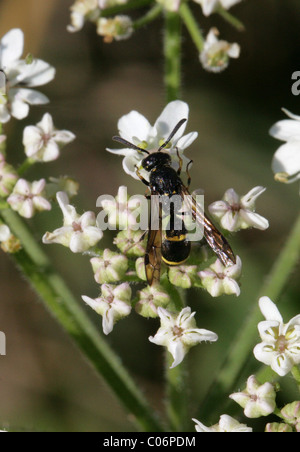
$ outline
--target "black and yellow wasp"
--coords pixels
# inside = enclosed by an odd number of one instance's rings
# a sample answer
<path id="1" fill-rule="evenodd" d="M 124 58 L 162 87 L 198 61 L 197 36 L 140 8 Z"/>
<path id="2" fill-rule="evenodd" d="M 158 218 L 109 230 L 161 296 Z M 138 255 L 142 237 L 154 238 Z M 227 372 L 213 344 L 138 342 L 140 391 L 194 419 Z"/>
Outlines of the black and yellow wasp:
<path id="1" fill-rule="evenodd" d="M 150 217 L 147 244 L 145 258 L 145 266 L 147 281 L 149 285 L 159 281 L 162 261 L 170 266 L 180 265 L 189 257 L 191 244 L 187 237 L 187 231 L 183 220 L 180 227 L 175 227 L 175 219 L 180 209 L 165 201 L 177 194 L 182 199 L 188 200 L 188 205 L 194 221 L 203 227 L 204 238 L 209 246 L 226 267 L 236 263 L 235 256 L 228 242 L 205 214 L 194 198 L 189 192 L 190 179 L 187 167 L 188 181 L 187 187 L 181 180 L 182 160 L 178 152 L 179 166 L 177 172 L 171 165 L 172 161 L 170 153 L 163 151 L 181 126 L 185 123 L 187 119 L 181 119 L 165 142 L 161 145 L 157 151 L 150 152 L 129 142 L 118 136 L 113 137 L 114 140 L 147 155 L 141 162 L 140 169 L 146 170 L 149 174 L 149 182 L 140 173 L 139 168 L 136 168 L 136 173 L 143 183 L 149 187 L 151 203 L 156 203 L 156 206 L 151 205 L 151 211 L 157 215 L 158 225 L 155 229 L 151 228 L 154 219 Z M 172 208 L 168 212 L 170 220 L 167 229 L 162 231 L 162 215 L 165 203 Z"/>

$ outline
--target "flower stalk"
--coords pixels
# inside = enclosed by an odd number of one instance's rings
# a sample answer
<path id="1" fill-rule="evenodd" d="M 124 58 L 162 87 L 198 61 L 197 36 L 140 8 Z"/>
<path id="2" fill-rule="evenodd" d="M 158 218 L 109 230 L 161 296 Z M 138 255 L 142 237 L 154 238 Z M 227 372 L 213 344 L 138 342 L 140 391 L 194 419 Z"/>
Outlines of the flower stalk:
<path id="1" fill-rule="evenodd" d="M 166 101 L 169 102 L 179 99 L 180 95 L 181 81 L 181 23 L 180 16 L 176 13 L 165 11 L 165 25 L 164 46 L 165 72 L 164 83 L 166 91 Z"/>
<path id="2" fill-rule="evenodd" d="M 180 7 L 179 9 L 179 13 L 197 49 L 199 53 L 201 53 L 203 49 L 204 45 L 204 38 L 202 34 L 198 24 L 194 16 L 187 3 L 188 2 L 183 2 Z"/>
<path id="3" fill-rule="evenodd" d="M 246 30 L 244 25 L 238 18 L 231 14 L 231 13 L 221 6 L 219 6 L 216 12 L 227 22 L 239 31 L 241 32 Z"/>

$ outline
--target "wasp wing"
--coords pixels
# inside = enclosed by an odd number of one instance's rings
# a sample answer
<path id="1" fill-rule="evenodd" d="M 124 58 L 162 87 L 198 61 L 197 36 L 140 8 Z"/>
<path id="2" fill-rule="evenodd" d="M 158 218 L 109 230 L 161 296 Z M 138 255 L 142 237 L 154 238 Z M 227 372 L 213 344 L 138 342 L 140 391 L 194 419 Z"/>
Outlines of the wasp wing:
<path id="1" fill-rule="evenodd" d="M 182 189 L 182 193 L 184 196 L 184 200 L 189 208 L 192 214 L 193 219 L 200 224 L 203 228 L 204 237 L 209 246 L 225 266 L 233 265 L 237 262 L 234 254 L 227 240 L 214 225 L 211 221 L 205 214 L 202 208 L 196 201 L 192 195 L 189 192 L 187 188 L 183 186 Z"/>
<path id="2" fill-rule="evenodd" d="M 161 204 L 159 201 L 159 196 L 151 196 L 151 211 L 149 221 L 149 226 L 148 239 L 146 248 L 145 259 L 145 269 L 147 281 L 150 286 L 155 282 L 159 283 L 160 279 L 160 275 L 162 256 L 161 252 L 162 240 L 162 215 Z"/>

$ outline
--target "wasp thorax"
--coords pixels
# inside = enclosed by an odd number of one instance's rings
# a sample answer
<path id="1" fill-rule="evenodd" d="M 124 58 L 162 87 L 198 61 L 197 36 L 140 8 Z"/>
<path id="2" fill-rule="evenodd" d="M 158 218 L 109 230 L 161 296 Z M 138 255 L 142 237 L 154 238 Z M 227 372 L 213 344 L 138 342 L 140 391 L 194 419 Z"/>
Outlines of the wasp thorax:
<path id="1" fill-rule="evenodd" d="M 171 163 L 171 158 L 169 154 L 162 152 L 154 152 L 143 159 L 141 164 L 144 169 L 148 171 L 150 171 L 154 169 L 155 168 L 160 167 L 166 165 L 170 165 Z"/>

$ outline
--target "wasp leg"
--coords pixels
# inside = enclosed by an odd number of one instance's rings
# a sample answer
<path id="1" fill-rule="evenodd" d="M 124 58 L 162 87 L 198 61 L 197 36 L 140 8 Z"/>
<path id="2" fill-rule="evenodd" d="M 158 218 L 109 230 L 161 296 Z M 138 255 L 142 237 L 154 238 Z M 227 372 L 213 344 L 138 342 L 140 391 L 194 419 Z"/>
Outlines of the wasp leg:
<path id="1" fill-rule="evenodd" d="M 187 188 L 189 188 L 191 183 L 191 177 L 189 171 L 189 166 L 193 163 L 193 159 L 192 161 L 191 159 L 187 165 L 186 171 L 188 178 L 187 184 Z"/>
<path id="2" fill-rule="evenodd" d="M 181 157 L 179 153 L 178 148 L 176 148 L 176 151 L 179 162 L 179 167 L 177 171 L 177 174 L 180 175 L 182 170 L 183 163 L 183 159 Z"/>
<path id="3" fill-rule="evenodd" d="M 139 178 L 144 184 L 148 186 L 150 185 L 148 181 L 140 174 L 139 169 L 136 165 L 135 170 L 136 168 L 136 173 Z"/>

